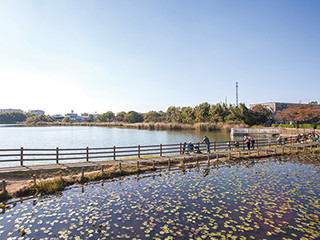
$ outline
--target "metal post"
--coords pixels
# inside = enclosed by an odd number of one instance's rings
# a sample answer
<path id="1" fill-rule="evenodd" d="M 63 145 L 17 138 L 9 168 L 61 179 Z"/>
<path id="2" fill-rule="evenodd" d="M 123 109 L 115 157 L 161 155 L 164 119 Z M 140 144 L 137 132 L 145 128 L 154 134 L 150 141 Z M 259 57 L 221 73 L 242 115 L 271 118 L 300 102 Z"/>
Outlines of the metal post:
<path id="1" fill-rule="evenodd" d="M 21 147 L 20 156 L 20 165 L 23 166 L 23 159 L 24 161 L 23 156 L 23 147 Z"/>
<path id="2" fill-rule="evenodd" d="M 59 149 L 57 146 L 56 151 L 56 164 L 59 164 Z"/>

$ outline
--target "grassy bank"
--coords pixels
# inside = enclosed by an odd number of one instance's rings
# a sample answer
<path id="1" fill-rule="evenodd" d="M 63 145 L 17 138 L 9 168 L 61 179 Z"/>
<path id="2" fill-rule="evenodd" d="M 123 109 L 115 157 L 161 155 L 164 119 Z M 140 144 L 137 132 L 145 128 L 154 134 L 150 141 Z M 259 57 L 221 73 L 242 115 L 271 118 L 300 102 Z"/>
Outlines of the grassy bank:
<path id="1" fill-rule="evenodd" d="M 179 131 L 183 130 L 202 131 L 210 131 L 217 132 L 221 131 L 226 132 L 230 131 L 231 128 L 235 128 L 240 127 L 238 128 L 249 127 L 245 124 L 237 124 L 215 123 L 199 123 L 193 124 L 171 123 L 156 122 L 144 123 L 136 123 L 114 122 L 104 122 L 100 123 L 94 122 L 83 122 L 81 123 L 77 122 L 73 123 L 63 122 L 41 122 L 34 125 L 29 126 L 91 126 L 112 127 L 116 127 L 129 128 L 149 130 L 168 130 L 170 131 L 175 130 Z"/>

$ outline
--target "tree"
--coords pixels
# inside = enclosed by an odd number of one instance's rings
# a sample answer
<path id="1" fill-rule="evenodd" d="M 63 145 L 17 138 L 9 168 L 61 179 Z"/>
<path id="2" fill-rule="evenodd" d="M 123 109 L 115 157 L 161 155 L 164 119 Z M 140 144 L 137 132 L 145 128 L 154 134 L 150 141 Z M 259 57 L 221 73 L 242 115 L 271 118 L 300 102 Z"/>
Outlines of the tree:
<path id="1" fill-rule="evenodd" d="M 121 121 L 125 122 L 126 121 L 125 117 L 127 113 L 123 111 L 118 113 L 117 112 L 116 119 L 117 121 Z"/>
<path id="2" fill-rule="evenodd" d="M 210 119 L 213 122 L 225 122 L 225 117 L 229 115 L 229 109 L 227 105 L 228 104 L 223 103 L 219 103 L 215 105 L 213 105 L 211 106 L 209 111 Z"/>
<path id="3" fill-rule="evenodd" d="M 194 108 L 195 117 L 195 121 L 199 123 L 202 122 L 208 122 L 209 120 L 210 107 L 212 106 L 206 102 L 204 102 Z"/>
<path id="4" fill-rule="evenodd" d="M 167 110 L 166 113 L 166 121 L 169 122 L 180 122 L 181 124 L 181 112 L 179 107 L 170 106 Z"/>
<path id="5" fill-rule="evenodd" d="M 143 122 L 143 115 L 137 112 L 133 111 L 129 111 L 125 116 L 126 122 L 131 123 Z"/>
<path id="6" fill-rule="evenodd" d="M 14 124 L 20 122 L 24 122 L 27 118 L 26 114 L 22 112 L 6 112 L 4 113 L 0 113 L 0 124 Z"/>
<path id="7" fill-rule="evenodd" d="M 149 111 L 148 113 L 144 114 L 144 122 L 158 122 L 162 120 L 160 120 L 161 116 L 160 113 L 159 113 L 155 111 Z"/>
<path id="8" fill-rule="evenodd" d="M 319 122 L 320 118 L 320 105 L 301 105 L 297 104 L 295 105 L 291 105 L 287 108 L 277 112 L 275 117 L 279 120 L 284 122 L 285 123 L 291 122 L 295 123 L 304 122 L 309 122 L 314 123 Z"/>
<path id="9" fill-rule="evenodd" d="M 254 124 L 262 124 L 267 122 L 267 121 L 272 119 L 272 112 L 270 109 L 263 105 L 259 104 L 255 105 L 250 109 L 250 114 L 251 114 L 253 118 Z"/>
<path id="10" fill-rule="evenodd" d="M 43 114 L 41 115 L 35 115 L 27 118 L 25 122 L 29 124 L 34 124 L 40 122 L 53 122 L 53 118 L 52 117 L 48 115 Z"/>
<path id="11" fill-rule="evenodd" d="M 181 119 L 182 123 L 189 124 L 193 124 L 195 120 L 195 114 L 194 109 L 189 106 L 187 107 L 182 107 L 181 110 Z"/>
<path id="12" fill-rule="evenodd" d="M 98 115 L 97 120 L 98 118 L 98 122 L 109 122 L 114 120 L 115 116 L 115 114 L 111 111 L 106 111 L 108 112 Z"/>
<path id="13" fill-rule="evenodd" d="M 94 115 L 93 114 L 89 114 L 89 117 L 88 115 L 90 122 L 92 122 L 94 121 Z"/>

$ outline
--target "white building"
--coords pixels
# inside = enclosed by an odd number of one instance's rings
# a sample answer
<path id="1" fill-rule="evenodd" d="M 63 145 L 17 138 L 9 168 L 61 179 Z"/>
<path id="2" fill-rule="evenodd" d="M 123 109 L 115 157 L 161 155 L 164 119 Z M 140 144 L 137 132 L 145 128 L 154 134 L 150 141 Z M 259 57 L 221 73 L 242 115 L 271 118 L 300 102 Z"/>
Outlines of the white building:
<path id="1" fill-rule="evenodd" d="M 29 111 L 36 115 L 43 115 L 46 113 L 42 110 L 31 110 Z"/>

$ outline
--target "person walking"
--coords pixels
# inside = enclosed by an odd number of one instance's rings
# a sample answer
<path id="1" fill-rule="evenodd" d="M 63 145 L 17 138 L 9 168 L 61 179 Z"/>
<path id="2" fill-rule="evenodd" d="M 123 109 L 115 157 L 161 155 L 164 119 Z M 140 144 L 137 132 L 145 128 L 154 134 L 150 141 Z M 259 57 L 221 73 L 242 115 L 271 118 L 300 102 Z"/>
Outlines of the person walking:
<path id="1" fill-rule="evenodd" d="M 249 136 L 251 145 L 251 149 L 254 150 L 255 140 L 253 137 Z"/>
<path id="2" fill-rule="evenodd" d="M 205 143 L 207 148 L 207 153 L 210 153 L 210 140 L 209 139 L 205 134 L 201 143 Z"/>
<path id="3" fill-rule="evenodd" d="M 245 136 L 244 139 L 245 143 L 246 142 L 248 150 L 250 150 L 250 141 L 251 143 L 250 138 L 249 136 Z"/>

